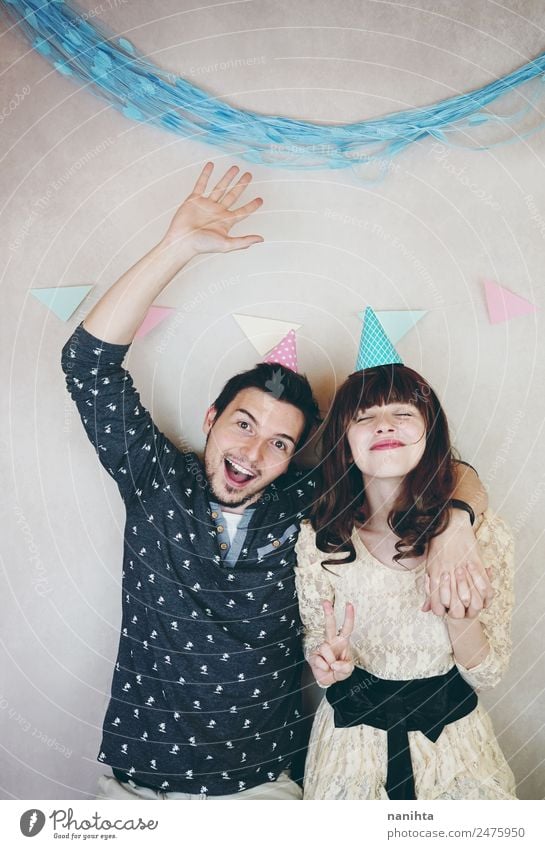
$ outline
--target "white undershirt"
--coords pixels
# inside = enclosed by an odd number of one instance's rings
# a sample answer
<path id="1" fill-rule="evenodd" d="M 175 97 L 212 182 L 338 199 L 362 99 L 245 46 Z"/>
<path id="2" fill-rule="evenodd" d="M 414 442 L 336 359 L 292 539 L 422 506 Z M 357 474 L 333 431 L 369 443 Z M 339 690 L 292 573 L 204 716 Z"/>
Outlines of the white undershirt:
<path id="1" fill-rule="evenodd" d="M 243 514 L 229 513 L 222 510 L 226 530 L 232 544 L 237 529 L 240 522 L 242 518 Z"/>

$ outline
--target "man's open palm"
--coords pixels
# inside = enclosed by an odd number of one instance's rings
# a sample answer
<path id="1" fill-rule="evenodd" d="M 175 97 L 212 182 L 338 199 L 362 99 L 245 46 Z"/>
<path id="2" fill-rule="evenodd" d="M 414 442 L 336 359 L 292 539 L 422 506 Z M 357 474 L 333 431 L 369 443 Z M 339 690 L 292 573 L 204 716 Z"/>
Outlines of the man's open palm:
<path id="1" fill-rule="evenodd" d="M 229 236 L 229 232 L 234 225 L 249 216 L 262 205 L 263 201 L 258 197 L 235 209 L 232 208 L 252 179 L 251 172 L 246 172 L 230 187 L 233 180 L 240 170 L 237 166 L 231 166 L 206 197 L 205 195 L 209 179 L 214 167 L 209 161 L 202 170 L 191 193 L 177 210 L 163 239 L 165 245 L 181 252 L 205 253 L 210 252 L 224 252 L 243 249 L 264 240 L 261 235 Z"/>

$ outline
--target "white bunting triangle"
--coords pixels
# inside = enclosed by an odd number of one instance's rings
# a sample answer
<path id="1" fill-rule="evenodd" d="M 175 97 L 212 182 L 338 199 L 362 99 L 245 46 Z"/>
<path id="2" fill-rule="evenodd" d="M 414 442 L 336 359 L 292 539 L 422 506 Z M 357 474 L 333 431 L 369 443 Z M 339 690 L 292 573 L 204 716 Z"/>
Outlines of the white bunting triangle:
<path id="1" fill-rule="evenodd" d="M 261 356 L 268 354 L 286 335 L 291 330 L 297 331 L 302 325 L 295 323 L 253 316 L 237 314 L 233 314 L 233 317 L 243 332 Z"/>

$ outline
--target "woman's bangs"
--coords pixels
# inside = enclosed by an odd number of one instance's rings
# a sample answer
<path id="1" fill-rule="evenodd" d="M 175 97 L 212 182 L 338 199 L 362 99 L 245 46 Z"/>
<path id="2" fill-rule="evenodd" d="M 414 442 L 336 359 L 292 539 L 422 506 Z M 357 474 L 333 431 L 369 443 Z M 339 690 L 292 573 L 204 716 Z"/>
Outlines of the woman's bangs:
<path id="1" fill-rule="evenodd" d="M 420 408 L 419 400 L 422 396 L 421 386 L 405 368 L 399 369 L 395 367 L 380 367 L 365 375 L 365 382 L 362 388 L 361 403 L 366 408 L 398 403 L 410 403 Z"/>

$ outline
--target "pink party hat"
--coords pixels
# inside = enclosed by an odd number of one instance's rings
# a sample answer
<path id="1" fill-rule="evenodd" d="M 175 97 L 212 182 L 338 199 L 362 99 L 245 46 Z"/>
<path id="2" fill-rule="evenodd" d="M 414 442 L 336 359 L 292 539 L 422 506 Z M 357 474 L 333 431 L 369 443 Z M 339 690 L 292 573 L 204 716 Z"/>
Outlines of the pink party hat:
<path id="1" fill-rule="evenodd" d="M 290 330 L 286 335 L 265 357 L 263 363 L 278 364 L 297 373 L 298 371 L 296 345 L 296 336 L 294 330 Z"/>

